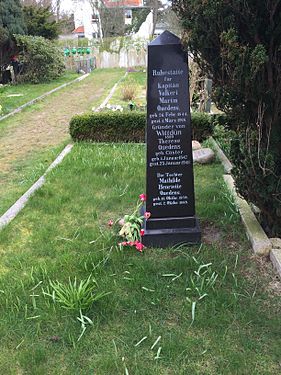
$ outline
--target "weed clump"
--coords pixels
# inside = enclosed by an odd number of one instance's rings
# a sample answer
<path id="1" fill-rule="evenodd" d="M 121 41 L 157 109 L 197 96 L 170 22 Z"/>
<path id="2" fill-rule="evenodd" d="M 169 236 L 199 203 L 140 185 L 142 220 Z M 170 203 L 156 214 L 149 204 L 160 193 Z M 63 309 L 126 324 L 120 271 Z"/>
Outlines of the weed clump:
<path id="1" fill-rule="evenodd" d="M 59 304 L 63 308 L 67 310 L 71 310 L 75 311 L 80 310 L 86 310 L 90 308 L 92 304 L 110 293 L 106 292 L 94 293 L 96 287 L 96 283 L 90 275 L 86 280 L 81 280 L 79 284 L 75 276 L 73 281 L 69 278 L 68 284 L 64 284 L 58 281 L 50 281 L 50 285 L 47 289 L 47 291 L 43 291 L 43 294 L 48 297 L 52 298 L 53 302 Z"/>
<path id="2" fill-rule="evenodd" d="M 123 85 L 121 90 L 122 96 L 122 100 L 127 101 L 133 100 L 135 98 L 136 94 L 136 85 L 132 81 L 128 81 Z"/>

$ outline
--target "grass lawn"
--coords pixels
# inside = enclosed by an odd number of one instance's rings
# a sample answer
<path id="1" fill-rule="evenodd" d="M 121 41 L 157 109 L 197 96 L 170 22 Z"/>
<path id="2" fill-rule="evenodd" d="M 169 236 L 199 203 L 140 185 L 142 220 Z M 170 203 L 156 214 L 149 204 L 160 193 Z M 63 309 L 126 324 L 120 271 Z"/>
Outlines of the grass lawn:
<path id="1" fill-rule="evenodd" d="M 32 100 L 53 89 L 78 77 L 79 75 L 71 72 L 67 72 L 59 78 L 55 80 L 48 83 L 34 84 L 29 84 L 27 83 L 15 85 L 6 85 L 0 88 L 0 104 L 2 107 L 2 111 L 0 114 L 2 116 L 10 112 L 20 106 Z"/>
<path id="2" fill-rule="evenodd" d="M 18 160 L 12 164 L 12 168 L 7 172 L 0 171 L 0 216 L 25 192 L 29 189 L 32 185 L 46 170 L 51 163 L 55 160 L 57 156 L 62 150 L 64 146 L 68 143 L 64 141 L 61 145 L 54 147 L 50 147 L 49 149 L 38 152 L 29 154 L 26 158 Z"/>
<path id="3" fill-rule="evenodd" d="M 143 145 L 117 145 L 77 144 L 58 169 L 51 173 L 46 184 L 33 198 L 17 218 L 0 233 L 0 307 L 1 311 L 0 330 L 1 339 L 0 374 L 55 375 L 68 374 L 136 374 L 140 375 L 163 374 L 248 374 L 275 375 L 280 372 L 281 346 L 280 290 L 269 263 L 253 257 L 241 224 L 222 182 L 222 167 L 218 164 L 195 167 L 197 213 L 201 220 L 204 234 L 202 246 L 162 249 L 148 249 L 142 254 L 130 249 L 120 251 L 116 245 L 117 239 L 107 225 L 109 219 L 115 219 L 132 210 L 139 194 L 143 192 L 145 179 L 145 150 Z M 90 276 L 96 280 L 98 292 L 112 292 L 80 315 L 79 311 L 68 311 L 43 294 L 43 290 L 52 294 L 51 282 L 68 283 L 68 279 L 86 280 Z M 84 327 L 77 317 L 84 321 Z"/>
<path id="4" fill-rule="evenodd" d="M 123 90 L 125 86 L 135 87 L 135 96 L 133 100 L 138 106 L 146 106 L 146 81 L 147 79 L 146 72 L 129 72 L 127 76 L 118 87 L 109 102 L 110 105 L 120 105 L 124 107 L 124 108 L 128 107 L 129 100 L 123 100 Z"/>
<path id="5" fill-rule="evenodd" d="M 35 181 L 45 170 L 70 139 L 68 129 L 69 122 L 72 116 L 83 111 L 91 111 L 92 106 L 98 106 L 108 94 L 112 87 L 124 74 L 124 69 L 96 69 L 91 75 L 84 80 L 54 93 L 43 100 L 27 108 L 20 113 L 5 120 L 0 122 L 0 215 L 2 215 Z"/>

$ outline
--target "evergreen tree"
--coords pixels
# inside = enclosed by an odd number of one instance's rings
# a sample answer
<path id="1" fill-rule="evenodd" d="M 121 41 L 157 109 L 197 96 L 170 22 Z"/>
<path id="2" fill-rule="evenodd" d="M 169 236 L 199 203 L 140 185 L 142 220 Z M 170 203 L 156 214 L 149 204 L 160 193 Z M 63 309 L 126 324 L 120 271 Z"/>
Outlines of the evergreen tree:
<path id="1" fill-rule="evenodd" d="M 183 40 L 186 45 L 193 53 L 196 60 L 202 69 L 212 77 L 215 87 L 214 98 L 219 108 L 231 115 L 234 120 L 231 124 L 236 131 L 237 137 L 232 147 L 233 159 L 235 166 L 232 172 L 236 178 L 236 186 L 241 194 L 260 208 L 264 226 L 273 235 L 281 236 L 281 93 L 281 0 L 207 0 L 173 0 L 174 8 L 181 19 L 184 32 Z"/>
<path id="2" fill-rule="evenodd" d="M 59 28 L 60 28 L 59 24 L 55 21 L 54 16 L 49 6 L 45 7 L 36 5 L 30 5 L 28 6 L 24 6 L 23 10 L 24 14 L 24 18 L 27 28 L 27 34 L 35 36 L 41 36 L 51 40 L 57 38 L 59 33 Z"/>
<path id="3" fill-rule="evenodd" d="M 22 8 L 19 0 L 0 0 L 0 65 L 1 65 L 9 61 L 10 57 L 14 51 L 13 34 L 25 34 L 25 26 L 23 16 Z"/>

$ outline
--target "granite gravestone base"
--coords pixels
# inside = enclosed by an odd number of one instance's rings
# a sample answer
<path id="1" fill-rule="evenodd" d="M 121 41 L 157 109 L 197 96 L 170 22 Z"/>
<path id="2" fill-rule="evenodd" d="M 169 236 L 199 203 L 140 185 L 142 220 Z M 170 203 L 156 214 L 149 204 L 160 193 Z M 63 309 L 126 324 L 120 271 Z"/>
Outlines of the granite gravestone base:
<path id="1" fill-rule="evenodd" d="M 166 31 L 148 45 L 148 77 L 147 100 L 147 128 L 146 132 L 147 150 L 146 191 L 147 198 L 146 205 L 146 211 L 151 213 L 151 217 L 145 221 L 144 228 L 143 245 L 151 247 L 166 247 L 181 244 L 195 244 L 201 242 L 201 233 L 198 220 L 195 215 L 194 187 L 192 149 L 191 122 L 189 100 L 188 75 L 187 54 L 183 51 L 180 39 L 170 32 Z"/>

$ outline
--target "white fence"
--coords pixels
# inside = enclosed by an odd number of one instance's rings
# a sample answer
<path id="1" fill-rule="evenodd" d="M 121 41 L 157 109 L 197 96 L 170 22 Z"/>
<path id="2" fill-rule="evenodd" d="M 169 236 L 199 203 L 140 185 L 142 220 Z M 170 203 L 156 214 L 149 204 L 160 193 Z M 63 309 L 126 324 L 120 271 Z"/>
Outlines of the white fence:
<path id="1" fill-rule="evenodd" d="M 125 68 L 141 66 L 146 66 L 147 62 L 147 52 L 143 50 L 139 51 L 132 49 L 123 48 L 118 52 L 110 52 L 106 51 L 100 52 L 95 55 L 96 59 L 96 68 L 108 68 L 123 67 Z"/>

